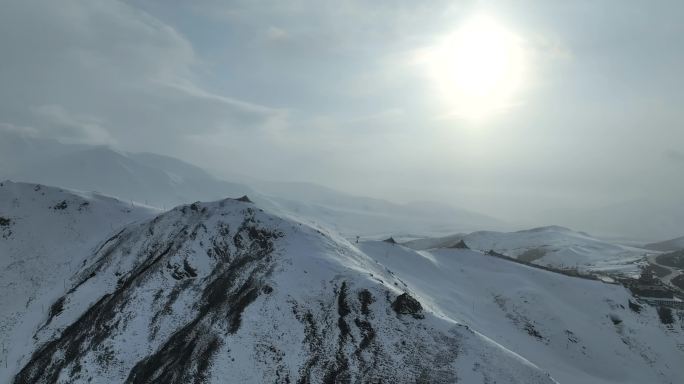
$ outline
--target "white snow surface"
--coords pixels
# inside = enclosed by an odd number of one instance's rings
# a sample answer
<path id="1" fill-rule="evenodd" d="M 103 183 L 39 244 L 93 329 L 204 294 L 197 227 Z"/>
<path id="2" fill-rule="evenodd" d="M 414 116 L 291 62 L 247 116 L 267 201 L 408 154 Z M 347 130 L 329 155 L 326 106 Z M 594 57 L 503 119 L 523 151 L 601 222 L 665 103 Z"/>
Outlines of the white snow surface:
<path id="1" fill-rule="evenodd" d="M 400 294 L 411 290 L 380 265 L 339 236 L 265 213 L 251 204 L 229 199 L 214 203 L 186 205 L 149 219 L 133 223 L 118 231 L 84 220 L 83 226 L 68 229 L 80 234 L 75 238 L 101 239 L 96 247 L 89 241 L 68 246 L 63 253 L 56 263 L 51 252 L 37 253 L 34 264 L 24 269 L 39 269 L 40 260 L 54 264 L 38 273 L 49 282 L 67 280 L 61 288 L 53 283 L 16 293 L 23 305 L 27 292 L 36 296 L 35 302 L 53 303 L 48 311 L 30 308 L 14 315 L 29 322 L 19 327 L 2 315 L 12 340 L 8 367 L 0 372 L 2 381 L 75 383 L 98 382 L 183 382 L 200 377 L 207 382 L 223 382 L 226 377 L 241 383 L 281 382 L 305 379 L 313 383 L 363 375 L 366 381 L 376 376 L 395 382 L 414 382 L 424 377 L 439 382 L 553 383 L 549 375 L 528 361 L 468 327 L 426 309 L 415 315 L 394 313 L 390 305 Z M 34 192 L 31 185 L 8 183 L 10 200 L 21 200 L 11 212 L 3 209 L 2 214 L 16 218 L 17 223 L 29 216 L 50 218 L 57 213 L 78 223 L 83 195 L 65 196 L 62 191 L 44 187 Z M 13 243 L 47 234 L 58 245 L 63 231 L 54 231 L 54 225 L 16 225 L 6 239 Z M 111 200 L 107 215 L 149 216 L 149 211 Z M 16 281 L 10 275 L 3 275 L 3 286 Z M 63 200 L 68 203 L 64 210 L 52 208 Z M 95 214 L 97 203 L 91 201 L 89 208 Z M 367 294 L 369 299 L 363 304 L 362 295 Z M 43 286 L 54 290 L 44 293 Z"/>
<path id="2" fill-rule="evenodd" d="M 654 252 L 649 250 L 613 243 L 595 238 L 588 234 L 571 230 L 560 226 L 548 226 L 526 230 L 511 232 L 479 231 L 467 234 L 459 234 L 437 238 L 427 238 L 410 241 L 405 243 L 408 247 L 419 250 L 451 247 L 463 240 L 469 248 L 484 251 L 492 250 L 510 257 L 540 265 L 565 269 L 576 268 L 581 271 L 606 272 L 618 273 L 633 276 L 639 274 L 641 261 Z"/>
<path id="3" fill-rule="evenodd" d="M 360 245 L 361 250 L 392 271 L 393 275 L 410 286 L 418 297 L 436 312 L 464 324 L 470 324 L 472 328 L 510 350 L 514 351 L 551 374 L 559 383 L 681 383 L 684 379 L 684 311 L 680 311 L 676 326 L 661 325 L 655 308 L 644 305 L 639 314 L 629 308 L 629 301 L 637 302 L 623 286 L 567 276 L 511 262 L 476 251 L 460 249 L 437 249 L 418 251 L 396 244 L 381 242 L 367 242 Z"/>
<path id="4" fill-rule="evenodd" d="M 10 225 L 0 228 L 0 286 L 2 290 L 0 297 L 0 338 L 4 351 L 0 351 L 0 356 L 10 363 L 0 365 L 1 382 L 5 382 L 7 375 L 34 345 L 31 336 L 48 312 L 52 303 L 68 289 L 70 276 L 79 270 L 83 261 L 102 239 L 120 230 L 124 225 L 160 214 L 158 210 L 123 202 L 101 194 L 70 191 L 43 185 L 2 181 L 0 185 L 0 217 L 10 220 Z"/>
<path id="5" fill-rule="evenodd" d="M 676 346 L 684 343 L 682 313 L 675 313 L 675 323 L 665 327 L 652 307 L 643 306 L 638 314 L 629 308 L 630 294 L 621 286 L 568 277 L 491 257 L 474 250 L 438 249 L 418 251 L 396 244 L 372 241 L 353 245 L 335 232 L 272 215 L 253 204 L 229 199 L 181 206 L 163 214 L 104 197 L 18 183 L 4 183 L 0 190 L 0 216 L 11 218 L 10 226 L 0 228 L 3 300 L 0 322 L 8 367 L 0 366 L 0 382 L 116 383 L 121 382 L 188 382 L 199 378 L 214 384 L 227 381 L 251 383 L 309 380 L 315 382 L 348 377 L 370 380 L 376 375 L 394 382 L 413 382 L 427 378 L 444 383 L 642 383 L 680 383 L 684 378 L 684 353 Z M 423 304 L 420 313 L 398 313 L 392 308 L 404 292 Z"/>

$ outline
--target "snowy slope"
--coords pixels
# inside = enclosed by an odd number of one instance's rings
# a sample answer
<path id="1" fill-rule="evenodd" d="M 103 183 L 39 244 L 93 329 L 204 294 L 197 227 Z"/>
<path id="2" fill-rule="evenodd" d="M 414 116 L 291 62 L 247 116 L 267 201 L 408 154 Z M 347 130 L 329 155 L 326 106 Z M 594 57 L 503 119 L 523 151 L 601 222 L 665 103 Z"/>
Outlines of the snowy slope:
<path id="1" fill-rule="evenodd" d="M 492 250 L 510 257 L 541 265 L 559 268 L 577 268 L 582 271 L 600 271 L 617 272 L 627 274 L 638 274 L 639 270 L 638 262 L 653 252 L 643 249 L 612 243 L 594 238 L 584 232 L 577 232 L 560 226 L 549 226 L 514 232 L 479 231 L 468 234 L 460 234 L 439 238 L 430 238 L 411 241 L 406 243 L 408 247 L 419 250 L 451 247 L 463 240 L 469 248 L 484 251 Z"/>
<path id="2" fill-rule="evenodd" d="M 56 300 L 28 339 L 35 353 L 14 358 L 0 380 L 18 383 L 147 382 L 181 383 L 194 382 L 230 382 L 251 383 L 274 382 L 381 382 L 553 383 L 549 375 L 515 353 L 447 317 L 437 315 L 414 299 L 412 290 L 369 257 L 338 236 L 265 213 L 252 204 L 229 199 L 214 203 L 186 205 L 130 226 L 102 242 L 67 281 L 67 292 Z"/>
<path id="3" fill-rule="evenodd" d="M 54 301 L 66 291 L 69 276 L 78 271 L 83 261 L 101 240 L 118 231 L 124 225 L 160 213 L 149 208 L 133 206 L 105 196 L 89 193 L 78 193 L 35 184 L 16 183 L 5 181 L 0 183 L 0 217 L 4 223 L 0 228 L 0 286 L 2 290 L 0 297 L 0 335 L 5 351 L 0 351 L 0 357 L 13 363 L 20 359 L 22 352 L 32 348 L 31 336 L 41 320 L 45 317 Z M 4 378 L 7 373 L 4 362 L 0 367 Z"/>
<path id="4" fill-rule="evenodd" d="M 425 304 L 441 312 L 447 317 L 472 326 L 476 330 L 549 372 L 560 383 L 585 383 L 589 384 L 620 383 L 684 383 L 684 310 L 675 315 L 675 323 L 667 326 L 661 323 L 655 308 L 648 306 L 631 309 L 629 303 L 637 304 L 627 290 L 620 286 L 566 276 L 518 264 L 470 250 L 458 249 L 435 249 L 428 251 L 415 251 L 397 244 L 382 242 L 367 242 L 360 245 L 361 250 L 391 270 L 394 276 L 409 285 Z"/>
<path id="5" fill-rule="evenodd" d="M 658 251 L 675 251 L 684 249 L 684 236 L 673 239 L 654 243 L 651 243 L 644 245 L 644 248 Z"/>

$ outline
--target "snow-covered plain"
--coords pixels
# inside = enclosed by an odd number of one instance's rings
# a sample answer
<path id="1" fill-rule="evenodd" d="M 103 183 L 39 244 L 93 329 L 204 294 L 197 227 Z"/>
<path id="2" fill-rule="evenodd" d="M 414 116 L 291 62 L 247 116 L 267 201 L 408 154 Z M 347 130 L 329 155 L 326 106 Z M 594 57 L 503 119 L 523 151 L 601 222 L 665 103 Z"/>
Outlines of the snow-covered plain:
<path id="1" fill-rule="evenodd" d="M 492 250 L 501 254 L 524 261 L 540 265 L 564 269 L 577 269 L 583 272 L 606 272 L 637 276 L 640 271 L 640 262 L 650 255 L 656 253 L 650 250 L 613 243 L 592 237 L 588 234 L 557 226 L 549 226 L 514 232 L 479 231 L 467 234 L 458 234 L 444 237 L 419 239 L 406 242 L 405 246 L 418 250 L 453 247 L 462 240 L 469 248 L 484 251 Z"/>
<path id="2" fill-rule="evenodd" d="M 13 299 L 4 299 L 0 322 L 9 351 L 0 372 L 0 381 L 20 383 L 151 382 L 177 383 L 196 382 L 352 382 L 523 383 L 680 383 L 684 378 L 683 325 L 682 312 L 676 313 L 673 324 L 663 325 L 653 307 L 639 306 L 622 286 L 568 277 L 495 258 L 474 250 L 436 249 L 419 251 L 386 242 L 351 243 L 333 231 L 274 215 L 249 202 L 227 199 L 212 203 L 193 203 L 162 213 L 109 198 L 20 183 L 3 183 L 0 195 L 0 215 L 11 220 L 3 226 L 1 286 L 11 290 Z M 36 282 L 27 282 L 35 270 Z"/>

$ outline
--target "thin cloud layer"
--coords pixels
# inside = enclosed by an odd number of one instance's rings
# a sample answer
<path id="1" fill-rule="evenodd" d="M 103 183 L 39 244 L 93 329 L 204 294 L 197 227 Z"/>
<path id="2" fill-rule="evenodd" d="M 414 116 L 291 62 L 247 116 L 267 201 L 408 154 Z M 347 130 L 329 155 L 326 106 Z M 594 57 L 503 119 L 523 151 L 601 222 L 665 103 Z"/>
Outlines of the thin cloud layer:
<path id="1" fill-rule="evenodd" d="M 680 1 L 666 0 L 656 4 L 614 0 L 593 4 L 528 0 L 518 2 L 494 1 L 377 2 L 357 1 L 133 1 L 99 0 L 29 1 L 9 0 L 0 15 L 0 128 L 70 143 L 108 144 L 122 150 L 155 152 L 184 158 L 225 177 L 238 172 L 259 178 L 318 182 L 349 192 L 400 201 L 435 199 L 525 225 L 565 224 L 591 231 L 592 220 L 583 212 L 638 205 L 641 211 L 681 212 L 677 197 L 684 194 L 681 154 L 684 92 L 684 27 L 679 17 L 684 8 Z M 481 121 L 473 122 L 451 112 L 467 103 L 457 97 L 447 104 L 435 89 L 437 79 L 414 61 L 416 53 L 430 49 L 477 16 L 484 15 L 517 37 L 526 59 L 524 81 L 512 97 Z"/>
<path id="2" fill-rule="evenodd" d="M 44 136 L 70 141 L 132 145 L 147 145 L 165 136 L 216 132 L 233 129 L 253 129 L 281 115 L 281 111 L 210 92 L 197 84 L 196 74 L 203 66 L 189 42 L 172 28 L 146 13 L 121 2 L 102 0 L 70 0 L 61 2 L 47 1 L 37 2 L 11 1 L 5 4 L 0 15 L 0 43 L 3 59 L 0 65 L 0 82 L 5 85 L 0 90 L 0 113 L 3 123 L 34 128 Z"/>

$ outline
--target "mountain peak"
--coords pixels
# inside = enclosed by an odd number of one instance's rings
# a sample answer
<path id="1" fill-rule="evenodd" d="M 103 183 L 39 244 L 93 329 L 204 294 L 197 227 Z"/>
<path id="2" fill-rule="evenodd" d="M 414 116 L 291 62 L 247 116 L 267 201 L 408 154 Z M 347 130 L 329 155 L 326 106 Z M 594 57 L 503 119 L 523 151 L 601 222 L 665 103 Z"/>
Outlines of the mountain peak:
<path id="1" fill-rule="evenodd" d="M 14 383 L 46 383 L 58 380 L 142 383 L 157 381 L 172 383 L 191 382 L 199 378 L 205 382 L 222 382 L 227 375 L 239 382 L 268 382 L 411 381 L 454 382 L 461 373 L 473 369 L 469 354 L 497 356 L 492 362 L 477 358 L 487 377 L 507 378 L 513 373 L 531 383 L 552 383 L 547 374 L 516 360 L 513 354 L 462 326 L 435 316 L 405 284 L 346 241 L 295 222 L 280 218 L 239 201 L 228 199 L 215 202 L 183 205 L 143 222 L 134 223 L 106 238 L 81 264 L 65 293 L 55 299 L 46 319 L 36 327 L 34 351 L 15 377 Z M 478 382 L 485 378 L 478 372 Z"/>

